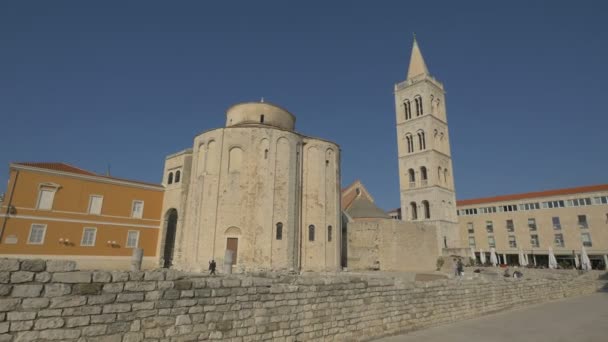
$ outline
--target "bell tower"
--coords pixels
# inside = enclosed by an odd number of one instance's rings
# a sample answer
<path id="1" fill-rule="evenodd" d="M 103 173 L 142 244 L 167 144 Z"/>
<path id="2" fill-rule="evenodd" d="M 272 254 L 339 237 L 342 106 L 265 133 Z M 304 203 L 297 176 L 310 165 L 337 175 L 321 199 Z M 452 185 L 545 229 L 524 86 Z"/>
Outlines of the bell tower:
<path id="1" fill-rule="evenodd" d="M 455 191 L 445 101 L 445 93 L 443 84 L 431 76 L 423 57 L 417 41 L 414 36 L 409 67 L 406 80 L 395 85 L 394 91 L 395 95 L 401 210 L 403 221 L 417 221 L 437 226 L 438 242 L 440 248 L 454 248 L 459 246 Z"/>

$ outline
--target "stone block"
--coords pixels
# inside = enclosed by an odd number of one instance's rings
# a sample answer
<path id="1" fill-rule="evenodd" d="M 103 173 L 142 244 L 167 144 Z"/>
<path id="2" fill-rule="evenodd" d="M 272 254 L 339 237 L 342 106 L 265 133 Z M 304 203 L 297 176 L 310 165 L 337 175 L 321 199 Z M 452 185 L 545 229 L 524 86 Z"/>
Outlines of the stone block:
<path id="1" fill-rule="evenodd" d="M 114 323 L 116 320 L 116 314 L 103 314 L 99 315 L 95 315 L 91 317 L 91 324 L 104 323 Z"/>
<path id="2" fill-rule="evenodd" d="M 103 312 L 104 314 L 108 313 L 112 313 L 127 312 L 131 311 L 131 304 L 108 304 L 103 306 Z"/>
<path id="3" fill-rule="evenodd" d="M 181 315 L 177 316 L 175 324 L 177 326 L 184 325 L 188 325 L 192 324 L 192 322 L 189 316 L 190 315 Z"/>
<path id="4" fill-rule="evenodd" d="M 101 313 L 102 311 L 102 307 L 97 305 L 93 306 L 89 305 L 73 307 L 63 309 L 62 314 L 62 316 L 71 316 L 92 315 L 97 315 Z"/>
<path id="5" fill-rule="evenodd" d="M 12 294 L 11 292 L 12 297 L 39 297 L 43 287 L 42 285 L 15 285 L 14 287 L 13 285 Z"/>
<path id="6" fill-rule="evenodd" d="M 12 289 L 12 285 L 0 284 L 0 296 L 8 296 L 10 293 Z"/>
<path id="7" fill-rule="evenodd" d="M 25 299 L 24 299 L 21 305 L 23 309 L 41 309 L 45 308 L 49 306 L 50 300 L 47 298 L 27 298 Z"/>
<path id="8" fill-rule="evenodd" d="M 124 285 L 123 283 L 109 283 L 103 285 L 103 292 L 112 293 L 118 293 L 123 291 Z"/>
<path id="9" fill-rule="evenodd" d="M 103 284 L 95 283 L 88 283 L 84 284 L 81 283 L 73 285 L 72 290 L 72 294 L 77 295 L 96 295 L 101 293 L 102 285 Z"/>
<path id="10" fill-rule="evenodd" d="M 241 285 L 241 281 L 238 279 L 223 279 L 222 282 L 223 287 L 229 287 L 227 288 L 234 287 L 238 287 Z"/>
<path id="11" fill-rule="evenodd" d="M 111 282 L 112 278 L 112 274 L 110 272 L 98 271 L 94 271 L 92 277 L 92 281 L 96 283 L 106 283 Z"/>
<path id="12" fill-rule="evenodd" d="M 52 317 L 61 316 L 62 312 L 62 310 L 60 309 L 44 309 L 46 310 L 42 310 L 38 311 L 38 317 Z"/>
<path id="13" fill-rule="evenodd" d="M 51 279 L 51 273 L 47 272 L 41 272 L 35 274 L 35 281 L 37 282 L 44 283 L 48 283 Z"/>
<path id="14" fill-rule="evenodd" d="M 10 323 L 8 322 L 3 322 L 1 323 L 0 324 L 0 334 L 7 333 L 9 330 Z"/>
<path id="15" fill-rule="evenodd" d="M 71 293 L 71 285 L 65 284 L 48 284 L 44 285 L 44 297 L 57 297 L 67 295 Z"/>
<path id="16" fill-rule="evenodd" d="M 16 272 L 12 272 L 11 275 L 10 282 L 14 284 L 21 283 L 30 282 L 34 280 L 34 274 L 33 272 L 25 271 L 18 271 Z"/>
<path id="17" fill-rule="evenodd" d="M 174 282 L 174 289 L 179 290 L 190 290 L 192 287 L 192 282 L 188 280 L 180 280 Z"/>
<path id="18" fill-rule="evenodd" d="M 46 263 L 44 260 L 40 259 L 32 259 L 30 260 L 25 260 L 21 261 L 20 269 L 23 271 L 40 272 L 42 272 L 46 270 Z"/>
<path id="19" fill-rule="evenodd" d="M 49 272 L 68 272 L 76 270 L 76 263 L 75 261 L 63 260 L 47 260 L 46 265 L 46 270 Z"/>
<path id="20" fill-rule="evenodd" d="M 72 317 L 66 318 L 66 322 L 65 323 L 67 328 L 78 327 L 82 326 L 89 325 L 90 321 L 90 316 L 78 316 L 76 317 Z"/>
<path id="21" fill-rule="evenodd" d="M 174 287 L 174 282 L 172 281 L 159 281 L 158 280 L 157 285 L 158 290 L 162 290 L 171 289 Z"/>
<path id="22" fill-rule="evenodd" d="M 124 290 L 125 291 L 135 292 L 144 291 L 151 291 L 155 290 L 156 286 L 156 283 L 152 281 L 147 281 L 143 282 L 129 282 L 125 283 Z"/>
<path id="23" fill-rule="evenodd" d="M 144 329 L 149 329 L 159 327 L 164 327 L 173 325 L 175 322 L 175 318 L 167 316 L 157 316 L 153 317 L 145 318 L 142 321 L 142 325 Z"/>
<path id="24" fill-rule="evenodd" d="M 0 284 L 8 284 L 10 279 L 10 272 L 6 271 L 7 272 L 0 272 Z"/>
<path id="25" fill-rule="evenodd" d="M 112 278 L 112 282 L 125 282 L 129 280 L 129 274 L 128 272 L 120 271 L 113 271 L 112 273 L 111 271 Z"/>
<path id="26" fill-rule="evenodd" d="M 88 325 L 90 326 L 83 327 L 82 330 L 82 335 L 85 336 L 96 336 L 103 335 L 105 334 L 107 330 L 107 326 L 105 325 Z"/>
<path id="27" fill-rule="evenodd" d="M 15 332 L 22 331 L 31 330 L 34 324 L 34 320 L 29 320 L 27 321 L 14 321 L 10 322 L 10 328 L 9 328 L 11 332 Z"/>
<path id="28" fill-rule="evenodd" d="M 59 317 L 54 317 L 52 318 L 43 318 L 36 320 L 34 327 L 35 330 L 54 329 L 63 327 L 64 323 L 65 323 L 63 319 Z"/>
<path id="29" fill-rule="evenodd" d="M 116 295 L 114 294 L 108 293 L 110 294 L 104 294 L 93 296 L 88 296 L 88 302 L 87 302 L 89 305 L 113 303 L 116 299 Z"/>
<path id="30" fill-rule="evenodd" d="M 16 259 L 8 259 L 2 258 L 4 259 L 0 259 L 0 272 L 8 271 L 9 272 L 14 271 L 18 271 L 19 269 L 19 261 Z"/>
<path id="31" fill-rule="evenodd" d="M 122 340 L 122 334 L 113 334 L 111 335 L 106 335 L 93 337 L 89 337 L 87 338 L 87 342 L 121 342 Z"/>
<path id="32" fill-rule="evenodd" d="M 142 292 L 135 292 L 133 293 L 119 293 L 117 296 L 116 301 L 117 303 L 124 302 L 132 302 L 143 301 L 144 299 L 144 293 Z"/>
<path id="33" fill-rule="evenodd" d="M 17 342 L 23 342 L 40 341 L 40 336 L 39 338 L 40 332 L 38 331 L 25 331 L 17 333 L 16 337 L 14 341 Z"/>
<path id="34" fill-rule="evenodd" d="M 123 333 L 128 332 L 130 328 L 130 322 L 117 322 L 108 325 L 107 332 L 108 334 Z"/>
<path id="35" fill-rule="evenodd" d="M 65 296 L 63 297 L 54 297 L 51 299 L 51 303 L 50 308 L 63 308 L 81 306 L 85 304 L 86 304 L 86 297 L 84 296 Z"/>
<path id="36" fill-rule="evenodd" d="M 141 321 L 139 319 L 135 319 L 137 320 L 132 321 L 130 329 L 131 332 L 137 332 L 141 330 Z"/>
<path id="37" fill-rule="evenodd" d="M 165 273 L 165 279 L 168 280 L 178 280 L 184 278 L 185 276 L 183 272 L 176 270 L 166 270 Z"/>
<path id="38" fill-rule="evenodd" d="M 153 309 L 154 307 L 154 302 L 140 302 L 138 303 L 132 303 L 132 311 L 147 310 Z"/>
<path id="39" fill-rule="evenodd" d="M 48 340 L 57 340 L 62 341 L 79 338 L 81 334 L 81 331 L 77 329 L 50 329 L 48 330 L 44 330 L 40 332 L 40 338 Z"/>
<path id="40" fill-rule="evenodd" d="M 73 272 L 62 272 L 54 273 L 52 276 L 53 281 L 59 283 L 90 283 L 92 278 L 91 272 L 85 271 L 77 271 Z"/>
<path id="41" fill-rule="evenodd" d="M 132 271 L 130 272 L 129 273 L 129 280 L 132 281 L 140 281 L 144 280 L 145 271 Z"/>
<path id="42" fill-rule="evenodd" d="M 144 280 L 149 281 L 160 281 L 165 280 L 165 273 L 162 271 L 146 271 L 144 276 Z"/>
<path id="43" fill-rule="evenodd" d="M 139 332 L 129 332 L 125 334 L 122 341 L 125 342 L 139 342 L 144 340 L 144 334 Z"/>
<path id="44" fill-rule="evenodd" d="M 163 299 L 167 299 L 169 300 L 176 299 L 180 298 L 180 290 L 170 289 L 163 292 Z"/>

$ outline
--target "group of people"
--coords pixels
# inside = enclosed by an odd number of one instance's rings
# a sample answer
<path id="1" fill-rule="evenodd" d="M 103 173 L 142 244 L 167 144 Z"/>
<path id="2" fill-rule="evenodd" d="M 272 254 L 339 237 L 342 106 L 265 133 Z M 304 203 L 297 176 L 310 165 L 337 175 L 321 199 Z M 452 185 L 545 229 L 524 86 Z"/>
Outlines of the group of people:
<path id="1" fill-rule="evenodd" d="M 457 258 L 453 259 L 454 263 L 454 275 L 458 277 L 460 277 L 464 275 L 464 265 L 461 259 L 455 259 Z M 505 277 L 521 278 L 523 277 L 523 273 L 518 270 L 514 271 L 511 275 L 508 270 L 510 269 L 506 268 L 503 275 Z M 473 272 L 475 273 L 479 273 L 482 271 L 478 269 L 477 269 Z"/>

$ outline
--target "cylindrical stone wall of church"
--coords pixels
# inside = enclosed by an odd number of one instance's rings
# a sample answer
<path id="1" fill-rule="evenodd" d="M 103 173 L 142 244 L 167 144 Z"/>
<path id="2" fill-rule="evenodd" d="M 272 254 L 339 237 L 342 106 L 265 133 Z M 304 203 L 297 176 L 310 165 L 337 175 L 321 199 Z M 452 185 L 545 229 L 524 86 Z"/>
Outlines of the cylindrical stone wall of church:
<path id="1" fill-rule="evenodd" d="M 192 180 L 187 202 L 188 206 L 187 225 L 191 229 L 189 244 L 190 265 L 206 265 L 208 260 L 215 259 L 218 264 L 222 264 L 225 249 L 235 250 L 235 271 L 261 269 L 288 269 L 296 267 L 294 252 L 297 228 L 298 150 L 302 137 L 295 133 L 263 126 L 219 128 L 196 137 L 193 152 Z M 196 270 L 196 266 L 184 268 Z"/>
<path id="2" fill-rule="evenodd" d="M 340 207 L 340 193 L 339 184 L 340 164 L 339 147 L 333 143 L 318 139 L 306 138 L 303 154 L 302 201 L 302 269 L 314 271 L 337 270 L 340 266 Z"/>

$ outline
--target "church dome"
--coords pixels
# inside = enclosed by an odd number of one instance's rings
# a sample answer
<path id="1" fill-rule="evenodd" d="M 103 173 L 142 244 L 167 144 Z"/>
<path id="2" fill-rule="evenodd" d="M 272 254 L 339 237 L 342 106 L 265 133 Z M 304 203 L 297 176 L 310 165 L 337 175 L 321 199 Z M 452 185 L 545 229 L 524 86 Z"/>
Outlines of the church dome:
<path id="1" fill-rule="evenodd" d="M 295 116 L 286 110 L 270 103 L 260 102 L 247 102 L 234 105 L 227 110 L 226 115 L 226 127 L 230 127 L 249 124 L 273 126 L 279 128 L 293 131 L 295 127 Z"/>

